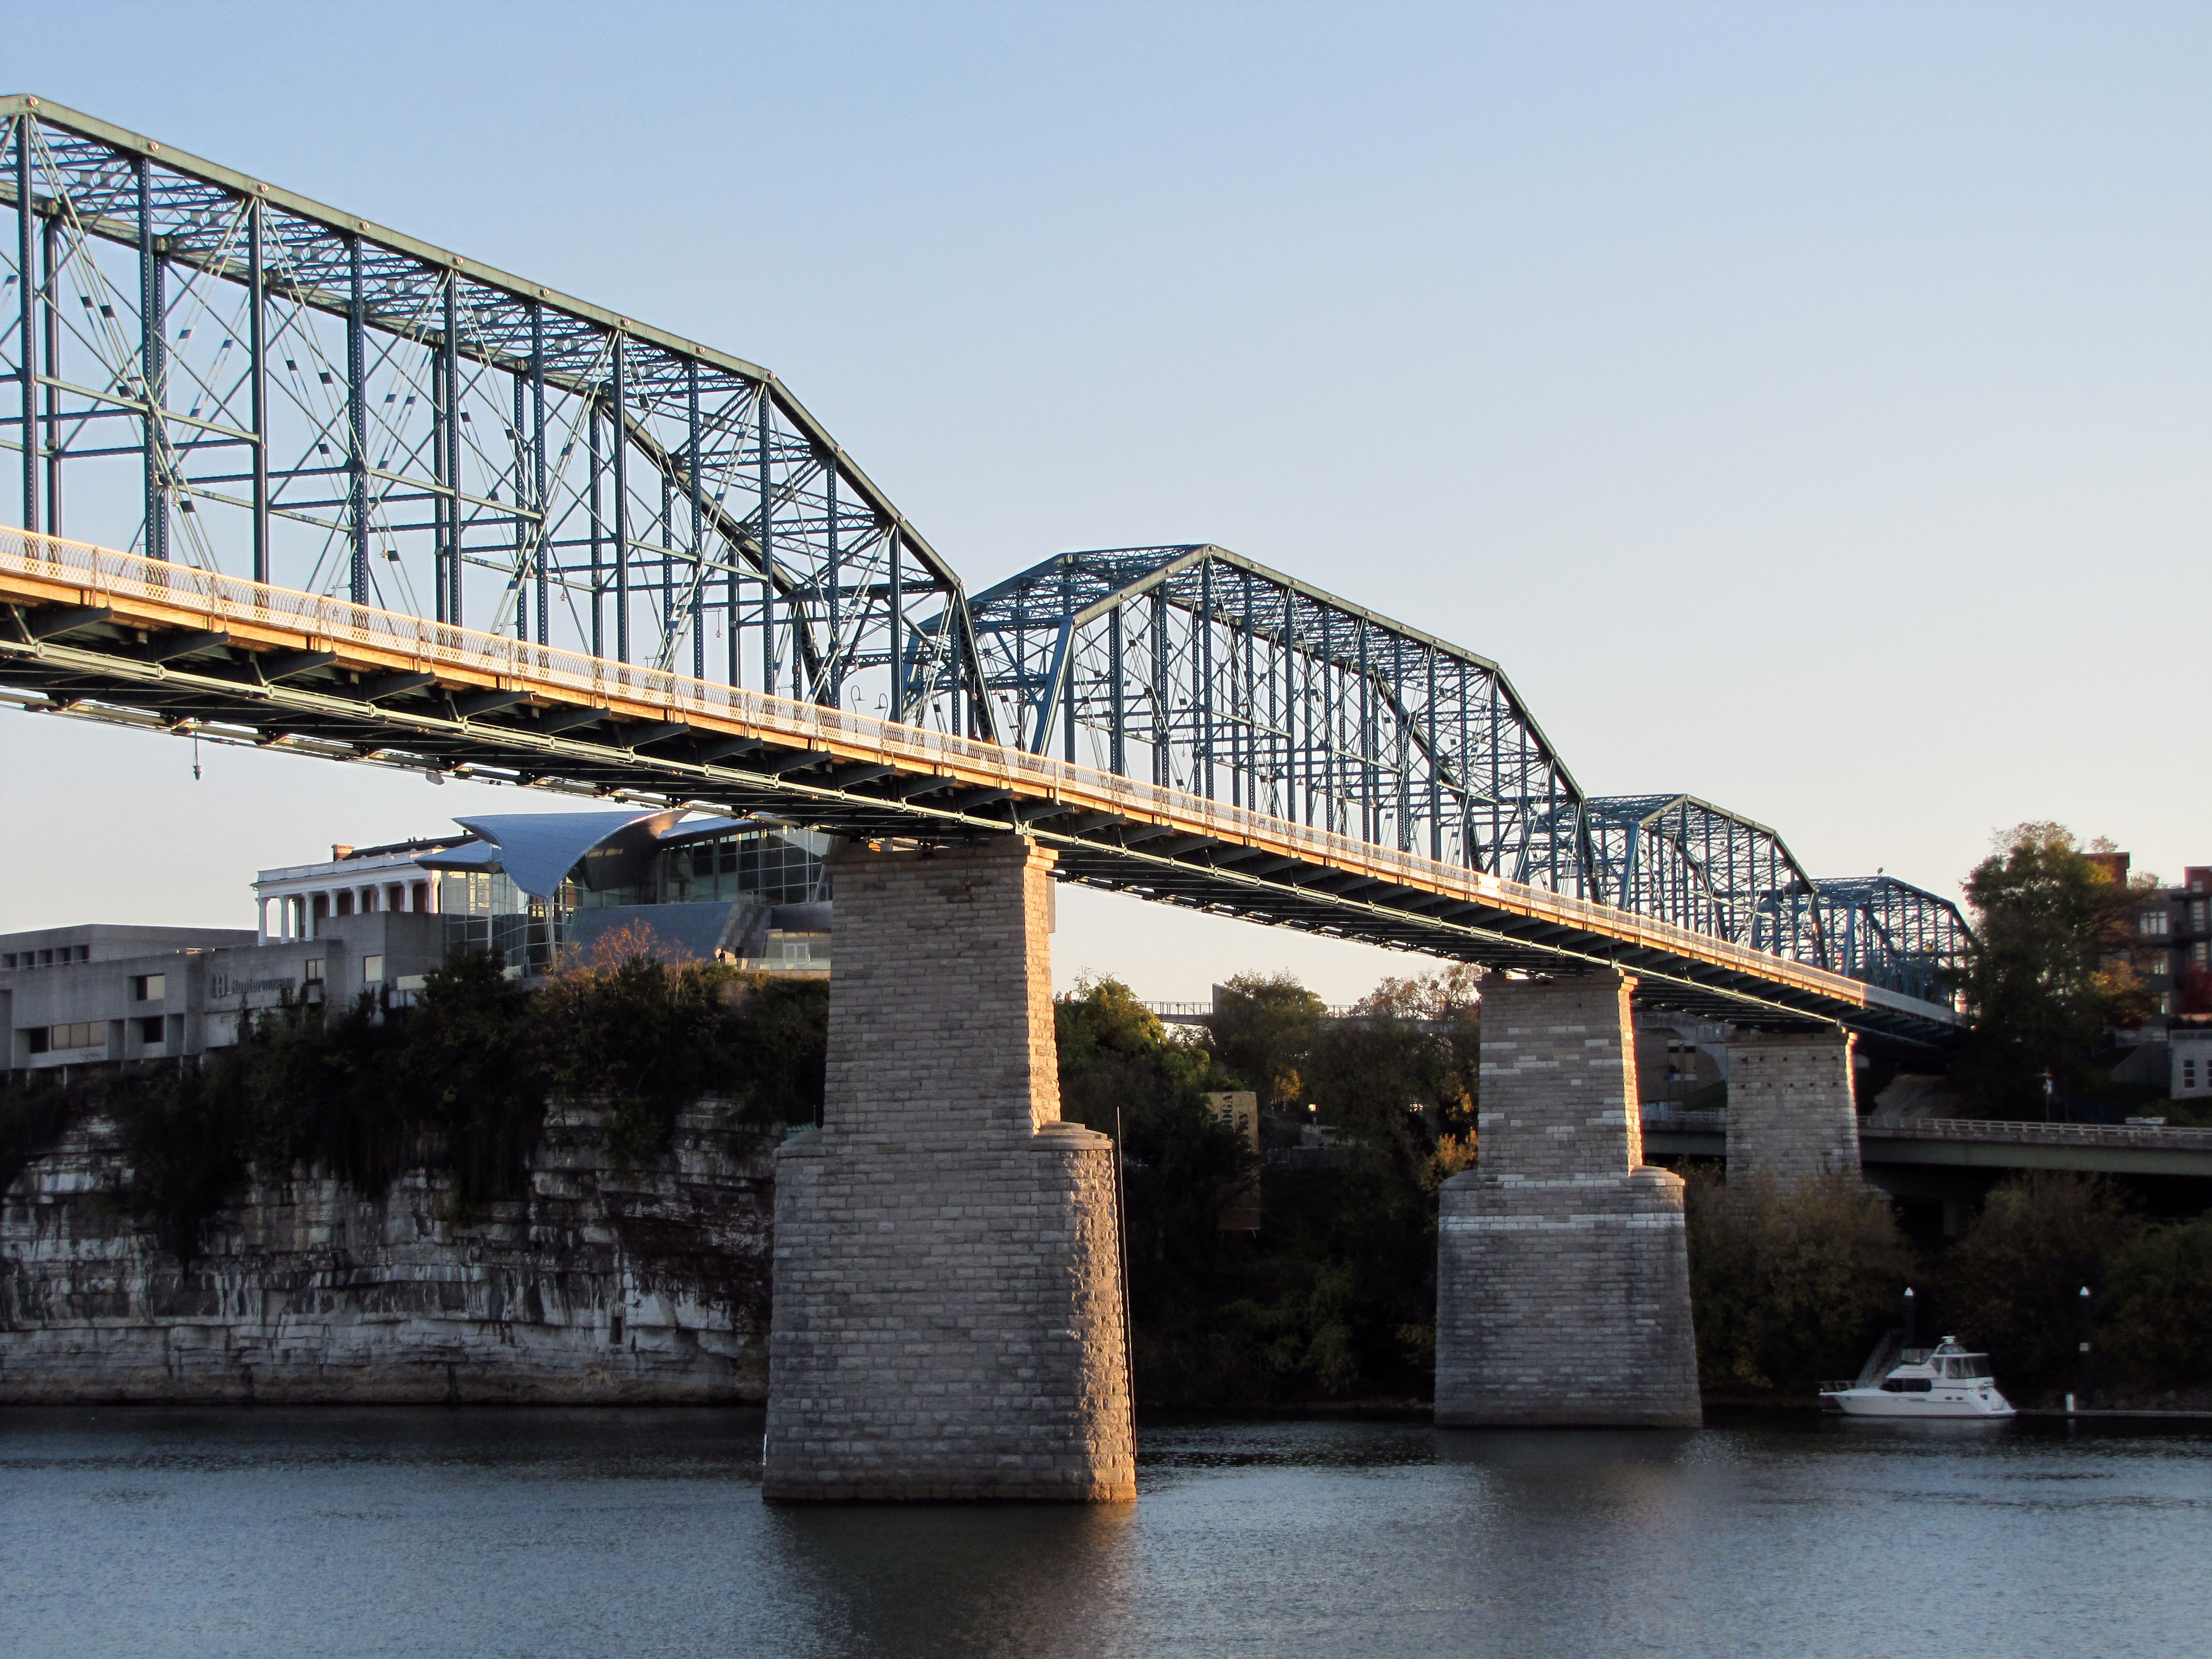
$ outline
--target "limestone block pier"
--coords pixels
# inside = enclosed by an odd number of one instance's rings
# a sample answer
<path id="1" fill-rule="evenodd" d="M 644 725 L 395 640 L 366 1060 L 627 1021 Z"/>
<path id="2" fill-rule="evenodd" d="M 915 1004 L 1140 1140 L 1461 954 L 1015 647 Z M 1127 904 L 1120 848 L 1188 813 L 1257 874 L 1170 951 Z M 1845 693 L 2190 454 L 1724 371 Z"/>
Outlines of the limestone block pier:
<path id="1" fill-rule="evenodd" d="M 962 848 L 884 849 L 853 844 L 831 856 L 836 910 L 825 1109 L 820 1130 L 793 1137 L 778 1152 L 765 1497 L 771 1500 L 1126 1500 L 1134 1497 L 1133 1441 L 1112 1142 L 1060 1119 L 1049 983 L 1047 886 L 1053 856 L 1024 838 L 1006 836 Z"/>
<path id="2" fill-rule="evenodd" d="M 1435 1417 L 1440 1425 L 1696 1425 L 1702 1422 L 1689 1292 L 1681 1179 L 1644 1164 L 1629 1000 L 1635 980 L 1614 971 L 1553 981 L 1491 980 L 1484 988 L 1478 1168 L 1446 1182 L 1441 1192 Z"/>
<path id="3" fill-rule="evenodd" d="M 1853 1085 L 1855 1036 L 1837 1029 L 1806 1033 L 1741 1033 L 1730 1042 L 1726 1157 L 1731 1180 L 1765 1170 L 1786 1191 L 1808 1176 L 1830 1171 L 1860 1171 L 1861 1152 Z"/>

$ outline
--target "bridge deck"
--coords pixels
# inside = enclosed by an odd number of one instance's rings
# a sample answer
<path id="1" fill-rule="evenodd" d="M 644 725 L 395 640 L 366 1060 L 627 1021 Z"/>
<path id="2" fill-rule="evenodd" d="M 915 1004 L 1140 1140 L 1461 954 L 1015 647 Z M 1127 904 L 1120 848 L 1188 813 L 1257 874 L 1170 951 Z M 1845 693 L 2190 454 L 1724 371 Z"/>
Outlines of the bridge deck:
<path id="1" fill-rule="evenodd" d="M 1863 1121 L 1859 1129 L 1863 1164 L 1875 1166 L 1917 1165 L 2007 1170 L 2045 1169 L 2124 1174 L 2212 1177 L 2212 1129 L 1927 1118 L 1900 1122 Z M 1643 1119 L 1646 1152 L 1655 1156 L 1718 1159 L 1726 1157 L 1726 1111 L 1683 1110 L 1660 1106 L 1646 1109 Z"/>
<path id="2" fill-rule="evenodd" d="M 1613 964 L 1639 975 L 1646 1004 L 1765 1024 L 1827 1020 L 1911 1042 L 1940 1042 L 1961 1023 L 1954 1011 L 1669 924 L 1173 789 L 957 735 L 76 543 L 0 529 L 0 601 L 12 609 L 0 635 L 0 682 L 34 708 L 345 758 L 711 806 L 720 811 L 774 816 L 848 835 L 945 839 L 1017 829 L 1056 848 L 1062 877 L 1170 902 L 1514 970 L 1553 975 Z"/>

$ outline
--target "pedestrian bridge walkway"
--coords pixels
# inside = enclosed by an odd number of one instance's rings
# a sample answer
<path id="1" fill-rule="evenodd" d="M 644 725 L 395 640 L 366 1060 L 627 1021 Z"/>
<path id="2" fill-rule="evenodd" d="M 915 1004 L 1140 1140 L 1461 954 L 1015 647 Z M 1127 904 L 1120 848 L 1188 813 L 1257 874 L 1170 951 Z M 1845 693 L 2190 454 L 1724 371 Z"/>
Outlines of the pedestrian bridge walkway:
<path id="1" fill-rule="evenodd" d="M 932 838 L 1020 830 L 1055 848 L 1061 874 L 1200 908 L 1539 974 L 1619 966 L 1637 975 L 1650 1004 L 1738 1018 L 1827 1021 L 1917 1041 L 1937 1041 L 1960 1020 L 1954 1009 L 1648 916 L 1004 744 L 575 652 L 73 541 L 0 531 L 0 679 L 22 706 L 343 759 L 773 816 L 854 836 Z"/>

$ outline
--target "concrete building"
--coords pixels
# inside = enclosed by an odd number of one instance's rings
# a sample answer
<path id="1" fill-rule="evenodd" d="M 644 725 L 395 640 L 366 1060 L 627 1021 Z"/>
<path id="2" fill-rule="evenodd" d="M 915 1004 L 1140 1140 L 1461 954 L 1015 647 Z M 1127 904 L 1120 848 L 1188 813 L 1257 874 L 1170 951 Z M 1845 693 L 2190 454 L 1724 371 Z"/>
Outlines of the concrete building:
<path id="1" fill-rule="evenodd" d="M 261 872 L 253 884 L 258 927 L 244 930 L 90 925 L 0 934 L 0 1025 L 7 1070 L 21 1073 L 195 1054 L 234 1044 L 246 1013 L 290 1004 L 347 1006 L 363 995 L 403 1003 L 457 945 L 494 951 L 518 979 L 544 973 L 565 948 L 588 954 L 612 933 L 632 944 L 647 936 L 665 953 L 816 977 L 828 974 L 830 910 L 823 861 L 828 839 L 805 832 L 683 813 L 621 811 L 492 816 L 460 821 L 463 834 L 378 847 L 334 846 L 330 860 Z"/>

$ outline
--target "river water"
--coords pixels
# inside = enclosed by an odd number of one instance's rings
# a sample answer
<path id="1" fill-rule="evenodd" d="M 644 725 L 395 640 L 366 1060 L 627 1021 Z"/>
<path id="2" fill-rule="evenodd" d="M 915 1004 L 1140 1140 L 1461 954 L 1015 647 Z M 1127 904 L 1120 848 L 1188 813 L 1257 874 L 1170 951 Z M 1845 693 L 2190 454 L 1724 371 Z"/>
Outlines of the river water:
<path id="1" fill-rule="evenodd" d="M 2212 1433 L 2109 1433 L 2043 1425 L 1882 1425 L 1742 1417 L 1696 1432 L 1466 1431 L 1398 1424 L 1212 1422 L 1146 1427 L 1134 1506 L 769 1509 L 758 1499 L 760 1413 L 743 1411 L 173 1410 L 0 1410 L 0 1654 L 66 1656 L 2187 1656 L 2212 1650 Z"/>

